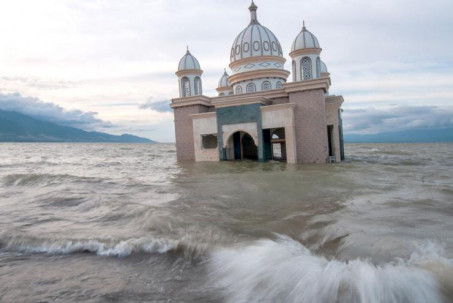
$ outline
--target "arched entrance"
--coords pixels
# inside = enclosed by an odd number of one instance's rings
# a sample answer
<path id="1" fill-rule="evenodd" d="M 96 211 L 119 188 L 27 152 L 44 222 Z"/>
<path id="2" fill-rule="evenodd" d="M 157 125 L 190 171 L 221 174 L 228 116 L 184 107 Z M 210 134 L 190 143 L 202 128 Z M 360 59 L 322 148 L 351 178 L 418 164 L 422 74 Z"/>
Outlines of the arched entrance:
<path id="1" fill-rule="evenodd" d="M 242 131 L 237 131 L 231 135 L 228 141 L 228 147 L 227 149 L 231 152 L 227 152 L 227 160 L 238 160 L 245 159 L 254 160 L 258 160 L 258 149 L 252 136 L 246 132 Z"/>
<path id="2" fill-rule="evenodd" d="M 257 147 L 254 142 L 252 137 L 248 134 L 244 133 L 242 137 L 241 143 L 242 147 L 242 158 L 244 159 L 257 160 L 258 158 L 258 152 Z"/>

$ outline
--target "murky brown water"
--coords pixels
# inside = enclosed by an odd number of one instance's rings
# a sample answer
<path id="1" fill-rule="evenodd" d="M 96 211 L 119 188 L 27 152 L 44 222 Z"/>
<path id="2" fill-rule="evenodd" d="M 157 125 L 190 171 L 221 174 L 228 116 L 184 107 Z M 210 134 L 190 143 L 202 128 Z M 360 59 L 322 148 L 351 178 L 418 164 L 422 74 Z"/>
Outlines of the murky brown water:
<path id="1" fill-rule="evenodd" d="M 176 163 L 174 146 L 170 144 L 0 144 L 0 302 L 365 302 L 453 302 L 453 150 L 453 144 L 346 144 L 346 162 L 334 165 L 294 165 L 279 163 L 233 162 L 209 163 Z"/>

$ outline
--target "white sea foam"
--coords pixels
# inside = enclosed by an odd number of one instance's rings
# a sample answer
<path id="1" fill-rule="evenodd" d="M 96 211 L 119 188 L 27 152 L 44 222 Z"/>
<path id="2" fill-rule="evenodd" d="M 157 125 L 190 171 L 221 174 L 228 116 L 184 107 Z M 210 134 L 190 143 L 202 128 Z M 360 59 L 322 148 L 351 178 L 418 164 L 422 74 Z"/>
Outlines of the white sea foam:
<path id="1" fill-rule="evenodd" d="M 440 289 L 441 285 L 436 278 L 436 274 L 431 272 L 431 268 L 416 266 L 425 256 L 419 252 L 406 261 L 398 260 L 392 263 L 377 266 L 368 261 L 358 260 L 343 262 L 336 260 L 328 260 L 323 257 L 314 255 L 306 248 L 298 242 L 281 235 L 277 241 L 267 240 L 261 240 L 251 245 L 234 249 L 221 250 L 213 253 L 210 265 L 212 274 L 212 279 L 224 292 L 228 302 L 300 302 L 314 303 L 318 302 L 397 303 L 409 302 L 413 303 L 444 302 Z"/>
<path id="2" fill-rule="evenodd" d="M 102 256 L 110 256 L 125 257 L 135 253 L 157 253 L 162 254 L 174 250 L 178 247 L 178 241 L 174 240 L 148 237 L 138 238 L 133 238 L 124 240 L 94 239 L 75 240 L 67 239 L 41 239 L 26 237 L 11 237 L 2 240 L 4 248 L 11 250 L 29 253 L 64 254 L 83 252 L 90 252 Z"/>

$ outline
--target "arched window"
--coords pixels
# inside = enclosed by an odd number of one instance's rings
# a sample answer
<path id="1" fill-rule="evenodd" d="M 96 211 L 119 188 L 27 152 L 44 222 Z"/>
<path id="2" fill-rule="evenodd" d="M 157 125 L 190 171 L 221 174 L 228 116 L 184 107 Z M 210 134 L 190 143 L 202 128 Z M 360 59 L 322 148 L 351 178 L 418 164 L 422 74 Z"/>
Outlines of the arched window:
<path id="1" fill-rule="evenodd" d="M 271 90 L 271 83 L 268 81 L 266 81 L 262 83 L 262 89 L 263 91 L 270 90 Z"/>
<path id="2" fill-rule="evenodd" d="M 296 63 L 293 59 L 292 63 L 293 79 L 294 83 L 295 82 L 297 81 L 296 76 L 297 75 L 296 70 Z"/>
<path id="3" fill-rule="evenodd" d="M 282 87 L 282 82 L 281 81 L 277 81 L 276 86 L 277 89 L 281 89 Z"/>
<path id="4" fill-rule="evenodd" d="M 235 90 L 235 94 L 242 94 L 242 88 L 239 84 L 238 86 L 236 86 Z"/>
<path id="5" fill-rule="evenodd" d="M 251 83 L 249 83 L 246 88 L 246 92 L 248 93 L 252 93 L 256 91 L 256 89 L 255 84 Z"/>
<path id="6" fill-rule="evenodd" d="M 301 61 L 301 79 L 305 80 L 312 79 L 312 68 L 311 59 L 308 57 L 303 57 Z"/>
<path id="7" fill-rule="evenodd" d="M 190 95 L 190 80 L 186 77 L 185 77 L 181 79 L 182 95 L 182 97 L 189 97 Z"/>
<path id="8" fill-rule="evenodd" d="M 321 62 L 320 57 L 317 57 L 316 62 L 316 70 L 317 78 L 320 78 L 321 76 Z"/>
<path id="9" fill-rule="evenodd" d="M 195 91 L 195 95 L 201 95 L 202 93 L 202 88 L 201 81 L 200 77 L 196 77 L 194 81 Z"/>

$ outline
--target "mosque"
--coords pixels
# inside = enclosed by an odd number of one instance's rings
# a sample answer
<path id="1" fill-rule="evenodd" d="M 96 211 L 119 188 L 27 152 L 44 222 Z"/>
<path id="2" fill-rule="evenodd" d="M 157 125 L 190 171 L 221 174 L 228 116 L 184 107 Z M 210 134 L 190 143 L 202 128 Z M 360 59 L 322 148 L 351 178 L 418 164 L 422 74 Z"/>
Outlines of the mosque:
<path id="1" fill-rule="evenodd" d="M 293 42 L 289 55 L 292 59 L 292 82 L 287 82 L 290 72 L 284 69 L 285 60 L 280 42 L 269 29 L 259 23 L 257 17 L 257 6 L 252 2 L 249 8 L 251 16 L 249 25 L 235 38 L 231 49 L 229 66 L 232 71 L 231 76 L 225 71 L 221 77 L 217 87 L 218 97 L 209 97 L 202 94 L 202 71 L 199 62 L 188 50 L 180 61 L 177 73 L 180 97 L 172 100 L 171 106 L 174 110 L 177 156 L 177 160 L 214 161 L 248 159 L 261 161 L 276 160 L 291 163 L 315 163 L 338 162 L 344 160 L 341 108 L 343 97 L 329 94 L 329 88 L 331 84 L 330 75 L 324 62 L 320 60 L 321 47 L 316 37 L 304 26 Z"/>

